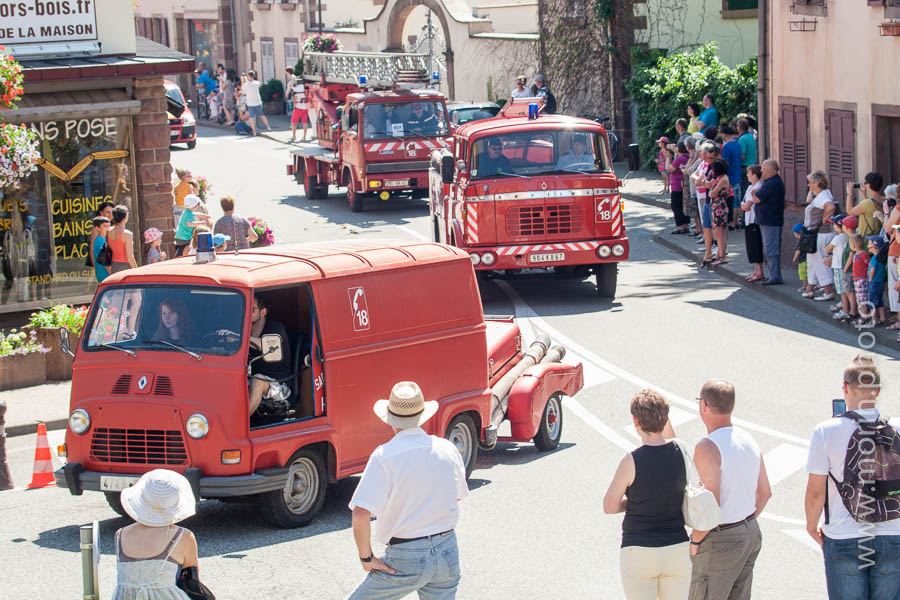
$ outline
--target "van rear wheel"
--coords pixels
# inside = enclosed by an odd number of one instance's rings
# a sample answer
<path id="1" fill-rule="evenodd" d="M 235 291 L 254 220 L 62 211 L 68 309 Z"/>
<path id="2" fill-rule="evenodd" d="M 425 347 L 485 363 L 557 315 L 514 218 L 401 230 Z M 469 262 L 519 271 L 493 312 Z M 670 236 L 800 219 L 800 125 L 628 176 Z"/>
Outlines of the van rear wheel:
<path id="1" fill-rule="evenodd" d="M 109 506 L 119 515 L 131 519 L 130 515 L 125 511 L 121 502 L 121 492 L 105 492 L 104 495 Z"/>
<path id="2" fill-rule="evenodd" d="M 303 179 L 304 191 L 307 199 L 312 200 L 320 198 L 319 194 L 318 181 L 317 176 L 309 174 L 310 173 L 304 169 Z"/>
<path id="3" fill-rule="evenodd" d="M 471 416 L 466 414 L 461 414 L 453 418 L 446 431 L 445 437 L 455 445 L 461 454 L 466 471 L 466 478 L 468 479 L 472 472 L 477 458 L 478 450 L 478 435 L 473 421 Z"/>
<path id="4" fill-rule="evenodd" d="M 327 480 L 327 475 L 323 459 L 319 453 L 309 449 L 300 449 L 288 463 L 288 473 L 286 482 L 282 489 L 266 493 L 261 496 L 261 506 L 263 515 L 271 524 L 284 528 L 296 528 L 308 525 L 321 509 L 324 502 Z"/>
<path id="5" fill-rule="evenodd" d="M 545 407 L 538 430 L 533 439 L 533 441 L 538 450 L 543 451 L 555 450 L 560 442 L 563 422 L 562 404 L 560 394 L 555 394 L 549 398 Z"/>

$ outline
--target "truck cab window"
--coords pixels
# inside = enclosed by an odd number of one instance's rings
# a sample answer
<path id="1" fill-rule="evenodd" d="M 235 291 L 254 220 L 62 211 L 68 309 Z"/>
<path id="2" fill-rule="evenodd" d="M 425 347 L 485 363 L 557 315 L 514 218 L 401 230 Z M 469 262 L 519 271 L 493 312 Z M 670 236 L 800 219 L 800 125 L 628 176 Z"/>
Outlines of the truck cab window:
<path id="1" fill-rule="evenodd" d="M 443 102 L 425 101 L 382 103 L 369 103 L 361 110 L 363 117 L 365 139 L 421 137 L 446 135 L 449 131 Z"/>
<path id="2" fill-rule="evenodd" d="M 474 141 L 470 149 L 470 167 L 475 179 L 510 176 L 527 176 L 544 174 L 573 172 L 596 173 L 612 171 L 603 136 L 592 132 L 568 131 L 541 131 L 503 134 L 483 137 Z"/>

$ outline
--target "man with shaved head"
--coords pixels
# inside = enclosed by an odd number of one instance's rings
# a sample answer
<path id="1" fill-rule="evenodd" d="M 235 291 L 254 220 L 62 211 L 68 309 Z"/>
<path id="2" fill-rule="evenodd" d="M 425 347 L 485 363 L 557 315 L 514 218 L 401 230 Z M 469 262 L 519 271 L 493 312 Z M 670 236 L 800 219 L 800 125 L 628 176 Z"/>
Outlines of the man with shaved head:
<path id="1" fill-rule="evenodd" d="M 776 160 L 768 159 L 762 162 L 762 176 L 763 182 L 760 188 L 752 192 L 753 201 L 757 206 L 756 212 L 762 235 L 764 251 L 768 273 L 768 278 L 762 282 L 763 286 L 779 285 L 783 283 L 780 261 L 781 238 L 784 221 L 785 197 L 785 186 L 779 174 L 779 166 Z"/>

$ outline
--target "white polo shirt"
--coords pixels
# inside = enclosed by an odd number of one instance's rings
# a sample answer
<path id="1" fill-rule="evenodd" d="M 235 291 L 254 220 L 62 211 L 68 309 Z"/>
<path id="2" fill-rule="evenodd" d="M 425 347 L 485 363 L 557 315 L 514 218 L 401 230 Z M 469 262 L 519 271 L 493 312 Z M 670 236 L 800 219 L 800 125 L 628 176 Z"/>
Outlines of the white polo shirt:
<path id="1" fill-rule="evenodd" d="M 392 537 L 415 538 L 443 532 L 455 528 L 459 515 L 458 501 L 468 494 L 464 465 L 458 449 L 448 440 L 426 434 L 420 427 L 400 431 L 388 442 L 375 449 L 348 506 L 352 509 L 357 507 L 370 511 L 376 518 L 374 538 L 385 545 Z"/>
<path id="2" fill-rule="evenodd" d="M 838 482 L 843 481 L 846 452 L 850 438 L 857 429 L 857 422 L 846 418 L 832 418 L 820 423 L 815 427 L 811 438 L 806 472 L 817 475 L 833 475 Z M 832 539 L 849 539 L 879 535 L 900 535 L 900 519 L 873 524 L 856 522 L 846 509 L 834 483 L 829 477 L 827 481 L 828 507 L 829 523 L 822 526 L 824 535 Z M 876 408 L 854 410 L 869 421 L 877 420 L 879 413 Z M 900 418 L 890 418 L 888 423 L 900 430 Z"/>

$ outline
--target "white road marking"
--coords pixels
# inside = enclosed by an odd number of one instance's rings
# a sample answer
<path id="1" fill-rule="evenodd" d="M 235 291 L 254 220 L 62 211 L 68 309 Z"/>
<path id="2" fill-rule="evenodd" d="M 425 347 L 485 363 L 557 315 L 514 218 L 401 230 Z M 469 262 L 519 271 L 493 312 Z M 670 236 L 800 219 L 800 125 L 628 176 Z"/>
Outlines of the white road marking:
<path id="1" fill-rule="evenodd" d="M 416 231 L 410 227 L 405 225 L 399 225 L 398 228 L 406 233 L 411 236 L 421 241 L 427 242 L 431 242 L 432 240 L 426 236 Z"/>
<path id="2" fill-rule="evenodd" d="M 197 138 L 196 140 L 198 144 L 215 144 L 219 141 L 215 139 L 201 138 Z"/>
<path id="3" fill-rule="evenodd" d="M 764 458 L 767 474 L 772 487 L 797 471 L 805 467 L 807 460 L 808 449 L 789 444 L 782 443 L 771 450 L 765 453 Z"/>
<path id="4" fill-rule="evenodd" d="M 506 281 L 498 280 L 497 284 L 506 294 L 515 305 L 517 318 L 532 319 L 533 324 L 549 335 L 555 340 L 563 344 L 570 350 L 608 372 L 641 388 L 652 389 L 664 395 L 671 403 L 678 404 L 697 413 L 697 403 L 685 399 L 624 370 L 610 363 L 566 336 L 551 326 L 530 307 Z M 809 441 L 794 435 L 781 432 L 771 428 L 737 418 L 732 418 L 733 423 L 749 430 L 755 431 L 793 443 L 808 447 Z"/>
<path id="5" fill-rule="evenodd" d="M 789 530 L 783 530 L 783 533 L 796 540 L 802 544 L 821 554 L 822 553 L 822 549 L 809 535 L 805 529 L 793 529 Z"/>
<path id="6" fill-rule="evenodd" d="M 671 406 L 669 412 L 669 419 L 673 427 L 677 427 L 680 425 L 696 419 L 698 416 L 674 406 Z M 635 438 L 640 439 L 635 427 L 633 423 L 624 427 L 625 431 Z"/>
<path id="7" fill-rule="evenodd" d="M 601 421 L 577 401 L 570 397 L 566 397 L 562 400 L 564 406 L 582 419 L 588 425 L 608 440 L 625 451 L 629 452 L 635 449 L 635 444 L 618 433 L 612 428 Z"/>

